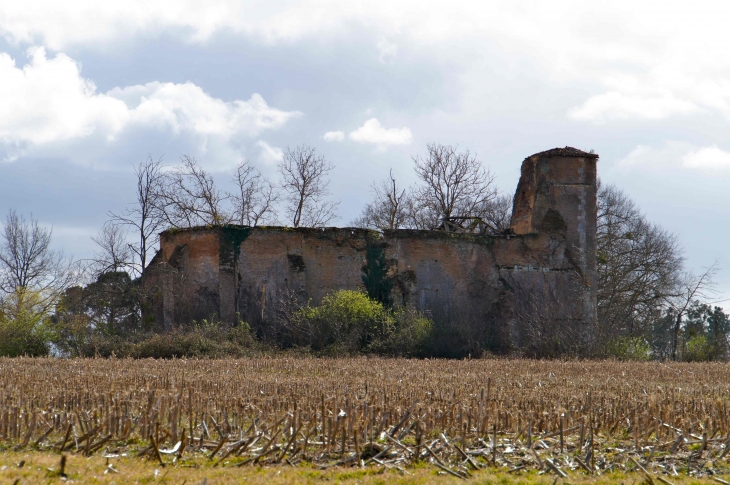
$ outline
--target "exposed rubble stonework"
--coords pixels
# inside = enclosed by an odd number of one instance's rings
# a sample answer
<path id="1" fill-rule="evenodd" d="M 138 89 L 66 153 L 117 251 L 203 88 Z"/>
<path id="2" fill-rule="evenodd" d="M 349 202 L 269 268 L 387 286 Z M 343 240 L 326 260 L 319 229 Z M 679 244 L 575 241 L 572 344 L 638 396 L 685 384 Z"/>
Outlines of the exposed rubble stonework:
<path id="1" fill-rule="evenodd" d="M 409 305 L 430 314 L 445 331 L 442 338 L 474 338 L 484 348 L 501 351 L 533 345 L 547 334 L 589 343 L 596 320 L 596 172 L 598 155 L 568 147 L 541 152 L 524 160 L 514 201 L 511 229 L 502 234 L 485 236 L 438 231 L 400 230 L 383 232 L 349 228 L 303 228 L 230 226 L 166 231 L 161 234 L 159 251 L 151 263 L 144 282 L 152 296 L 157 325 L 167 327 L 215 316 L 225 322 L 235 322 L 239 317 L 255 326 L 265 325 L 285 299 L 317 303 L 330 291 L 361 288 L 377 299 L 396 306 Z"/>

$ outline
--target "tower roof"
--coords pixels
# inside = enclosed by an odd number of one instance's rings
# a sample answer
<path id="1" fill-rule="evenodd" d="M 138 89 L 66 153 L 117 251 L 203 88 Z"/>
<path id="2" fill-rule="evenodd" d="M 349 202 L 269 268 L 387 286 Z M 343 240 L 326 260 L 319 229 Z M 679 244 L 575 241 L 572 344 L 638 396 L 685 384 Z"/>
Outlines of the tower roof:
<path id="1" fill-rule="evenodd" d="M 567 146 L 563 148 L 555 148 L 534 154 L 530 158 L 537 156 L 542 157 L 571 157 L 594 158 L 596 159 L 600 157 L 597 153 L 587 152 L 572 147 Z"/>

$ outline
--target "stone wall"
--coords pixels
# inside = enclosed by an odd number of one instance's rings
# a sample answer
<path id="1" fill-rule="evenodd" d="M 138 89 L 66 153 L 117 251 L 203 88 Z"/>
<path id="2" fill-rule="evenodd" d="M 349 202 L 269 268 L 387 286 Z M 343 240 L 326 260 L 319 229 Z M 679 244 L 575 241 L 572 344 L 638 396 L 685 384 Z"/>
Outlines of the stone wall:
<path id="1" fill-rule="evenodd" d="M 286 300 L 319 302 L 325 295 L 335 290 L 361 288 L 381 300 L 397 306 L 412 306 L 431 315 L 439 326 L 444 349 L 473 346 L 500 351 L 537 345 L 535 338 L 548 325 L 588 342 L 596 313 L 595 270 L 596 194 L 596 155 L 567 148 L 540 153 L 525 159 L 515 199 L 511 231 L 498 235 L 482 236 L 434 231 L 399 230 L 383 232 L 346 228 L 221 227 L 168 231 L 161 234 L 161 247 L 148 272 L 147 285 L 154 290 L 157 322 L 164 327 L 217 315 L 222 321 L 235 321 L 237 315 L 256 326 L 265 326 L 273 311 Z"/>

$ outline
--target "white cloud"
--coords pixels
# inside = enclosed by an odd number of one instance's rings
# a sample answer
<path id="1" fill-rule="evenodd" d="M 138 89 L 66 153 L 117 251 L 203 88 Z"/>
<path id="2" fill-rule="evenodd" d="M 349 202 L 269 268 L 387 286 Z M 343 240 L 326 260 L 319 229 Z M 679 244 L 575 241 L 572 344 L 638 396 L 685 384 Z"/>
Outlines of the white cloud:
<path id="1" fill-rule="evenodd" d="M 261 149 L 261 155 L 264 161 L 268 163 L 275 163 L 283 159 L 283 152 L 281 148 L 275 147 L 270 145 L 262 140 L 257 142 L 257 144 Z"/>
<path id="2" fill-rule="evenodd" d="M 687 153 L 695 148 L 692 144 L 684 142 L 672 141 L 666 141 L 657 145 L 641 144 L 636 147 L 625 157 L 617 162 L 618 167 L 625 169 L 629 169 L 641 167 L 652 167 L 660 169 L 670 167 L 676 167 L 681 165 L 682 157 Z"/>
<path id="3" fill-rule="evenodd" d="M 42 47 L 30 50 L 30 63 L 17 68 L 14 61 L 8 54 L 0 53 L 0 142 L 9 149 L 8 159 L 17 156 L 17 150 L 92 137 L 110 143 L 129 130 L 164 130 L 174 135 L 194 138 L 202 145 L 213 143 L 229 143 L 241 137 L 255 137 L 265 130 L 277 129 L 302 114 L 296 111 L 287 112 L 269 106 L 259 94 L 253 94 L 250 99 L 228 102 L 212 97 L 193 83 L 178 84 L 157 82 L 113 89 L 106 93 L 99 93 L 93 82 L 82 77 L 77 62 L 62 53 L 48 59 Z"/>
<path id="4" fill-rule="evenodd" d="M 377 47 L 379 51 L 379 59 L 381 63 L 385 63 L 392 62 L 395 58 L 397 54 L 398 50 L 397 44 L 391 42 L 386 39 L 383 39 L 378 42 Z"/>
<path id="5" fill-rule="evenodd" d="M 687 169 L 692 170 L 717 171 L 724 171 L 730 168 L 730 152 L 723 150 L 716 145 L 701 147 L 686 142 L 672 141 L 666 141 L 660 144 L 652 145 L 638 145 L 625 157 L 618 162 L 618 167 L 623 169 L 648 168 L 663 170 L 671 168 L 675 170 Z"/>
<path id="6" fill-rule="evenodd" d="M 7 54 L 0 52 L 0 140 L 6 143 L 28 143 L 39 144 L 85 136 L 100 129 L 112 134 L 119 131 L 127 121 L 129 111 L 123 102 L 112 97 L 97 94 L 93 83 L 81 77 L 76 62 L 61 53 L 52 59 L 47 59 L 44 50 L 39 48 L 30 51 L 31 63 L 21 68 L 16 68 L 14 60 Z"/>
<path id="7" fill-rule="evenodd" d="M 714 145 L 713 146 L 705 147 L 687 153 L 682 159 L 683 165 L 688 168 L 707 169 L 726 169 L 730 168 L 730 152 L 725 151 Z"/>
<path id="8" fill-rule="evenodd" d="M 24 2 L 0 1 L 0 33 L 12 42 L 28 45 L 41 44 L 58 51 L 72 45 L 103 46 L 141 37 L 148 39 L 166 35 L 189 42 L 204 42 L 218 34 L 241 36 L 268 43 L 295 42 L 303 38 L 328 39 L 361 35 L 364 29 L 377 43 L 381 61 L 386 62 L 402 50 L 428 52 L 433 61 L 448 60 L 449 77 L 471 87 L 474 93 L 456 87 L 472 105 L 477 93 L 484 92 L 483 78 L 494 75 L 488 57 L 496 48 L 518 66 L 536 66 L 547 82 L 598 87 L 603 94 L 591 98 L 570 113 L 577 120 L 659 119 L 692 111 L 694 107 L 717 111 L 730 118 L 730 58 L 725 53 L 730 37 L 725 21 L 730 15 L 730 3 L 707 0 L 695 0 L 691 9 L 679 0 L 663 2 L 661 10 L 651 1 L 582 2 L 573 0 L 551 2 L 501 1 L 475 3 L 467 0 L 443 2 L 424 0 L 416 10 L 408 0 L 376 0 L 364 3 L 323 0 L 244 2 L 233 0 L 194 1 L 128 0 L 124 2 L 31 0 Z"/>
<path id="9" fill-rule="evenodd" d="M 148 84 L 122 88 L 116 88 L 108 92 L 108 96 L 126 101 L 134 122 L 149 124 L 161 123 L 167 125 L 177 133 L 181 131 L 190 131 L 203 135 L 216 135 L 228 137 L 241 133 L 251 136 L 255 136 L 268 129 L 278 129 L 288 121 L 301 115 L 300 111 L 288 112 L 269 107 L 264 99 L 258 94 L 253 94 L 248 101 L 237 100 L 226 102 L 208 95 L 199 87 L 189 82 L 182 84 L 153 82 Z"/>
<path id="10" fill-rule="evenodd" d="M 236 0 L 211 0 L 207 2 L 192 0 L 180 0 L 173 2 L 162 0 L 126 0 L 122 2 L 100 2 L 96 0 L 76 0 L 64 3 L 53 0 L 31 0 L 32 5 L 15 2 L 0 2 L 0 33 L 13 42 L 40 43 L 55 50 L 61 50 L 73 45 L 85 44 L 89 45 L 110 43 L 138 36 L 148 36 L 171 31 L 186 40 L 194 42 L 204 42 L 216 33 L 223 32 L 255 37 L 270 42 L 287 41 L 311 33 L 344 29 L 338 21 L 343 17 L 352 17 L 360 8 L 353 8 L 342 2 L 325 2 L 307 1 L 285 4 L 278 2 L 243 2 Z"/>
<path id="11" fill-rule="evenodd" d="M 117 43 L 166 36 L 188 42 L 206 42 L 216 35 L 243 36 L 256 42 L 289 43 L 316 38 L 318 42 L 350 41 L 365 34 L 368 45 L 375 43 L 381 62 L 424 51 L 434 61 L 434 76 L 443 75 L 455 84 L 451 92 L 480 114 L 490 101 L 484 90 L 484 78 L 493 78 L 494 54 L 507 60 L 502 83 L 531 70 L 549 84 L 600 94 L 576 101 L 573 97 L 559 109 L 575 120 L 593 122 L 619 121 L 628 119 L 657 120 L 699 111 L 721 113 L 730 119 L 730 58 L 723 52 L 730 41 L 730 31 L 724 26 L 730 14 L 730 3 L 697 0 L 689 10 L 683 1 L 666 1 L 659 10 L 649 1 L 582 2 L 571 0 L 552 2 L 500 1 L 480 3 L 455 0 L 448 2 L 424 1 L 417 10 L 406 0 L 376 0 L 367 3 L 320 0 L 245 2 L 230 0 L 191 1 L 129 0 L 122 2 L 31 0 L 27 2 L 0 2 L 0 35 L 22 46 L 41 44 L 57 51 L 73 46 L 109 49 Z"/>
<path id="12" fill-rule="evenodd" d="M 412 135 L 411 130 L 407 127 L 386 129 L 376 118 L 372 118 L 363 123 L 365 124 L 349 134 L 349 138 L 357 142 L 375 144 L 380 147 L 384 147 L 390 145 L 406 145 L 411 143 L 412 139 Z"/>
<path id="13" fill-rule="evenodd" d="M 339 142 L 344 140 L 345 135 L 343 131 L 329 131 L 324 134 L 323 137 L 324 140 L 330 142 L 334 141 Z"/>
<path id="14" fill-rule="evenodd" d="M 645 119 L 654 120 L 663 119 L 675 114 L 687 114 L 697 111 L 698 107 L 694 103 L 676 98 L 670 94 L 659 97 L 647 97 L 627 95 L 616 92 L 610 92 L 591 97 L 580 106 L 569 111 L 569 116 L 573 119 L 583 121 L 603 122 L 608 120 L 625 119 Z"/>

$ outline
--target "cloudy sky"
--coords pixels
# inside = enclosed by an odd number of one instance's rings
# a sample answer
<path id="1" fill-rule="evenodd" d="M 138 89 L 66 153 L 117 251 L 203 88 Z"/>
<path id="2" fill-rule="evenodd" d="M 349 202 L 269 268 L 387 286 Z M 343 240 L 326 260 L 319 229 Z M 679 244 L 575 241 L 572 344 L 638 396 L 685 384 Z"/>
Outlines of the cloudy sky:
<path id="1" fill-rule="evenodd" d="M 600 177 L 623 188 L 656 223 L 677 234 L 686 251 L 688 266 L 698 271 L 720 259 L 718 283 L 724 297 L 730 298 L 730 56 L 729 4 L 722 2 L 651 2 L 399 1 L 154 1 L 0 1 L 0 212 L 12 208 L 52 226 L 57 246 L 82 258 L 92 250 L 91 236 L 103 225 L 108 210 L 120 210 L 133 199 L 132 165 L 151 155 L 173 164 L 184 154 L 192 155 L 224 183 L 240 158 L 247 158 L 271 176 L 283 148 L 310 143 L 336 165 L 331 192 L 341 201 L 339 225 L 351 222 L 369 197 L 368 184 L 387 176 L 389 168 L 406 184 L 413 181 L 411 157 L 433 141 L 469 148 L 495 173 L 500 189 L 513 193 L 522 159 L 535 152 L 568 145 L 598 152 Z"/>

